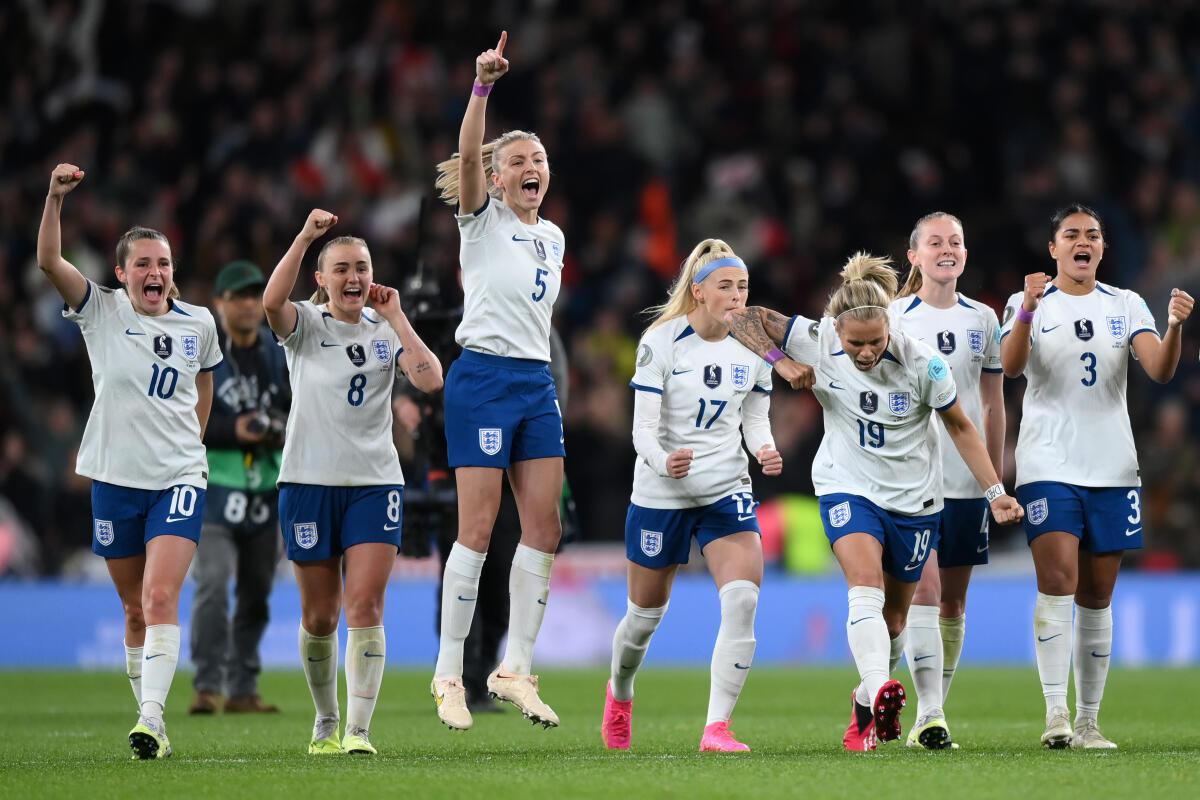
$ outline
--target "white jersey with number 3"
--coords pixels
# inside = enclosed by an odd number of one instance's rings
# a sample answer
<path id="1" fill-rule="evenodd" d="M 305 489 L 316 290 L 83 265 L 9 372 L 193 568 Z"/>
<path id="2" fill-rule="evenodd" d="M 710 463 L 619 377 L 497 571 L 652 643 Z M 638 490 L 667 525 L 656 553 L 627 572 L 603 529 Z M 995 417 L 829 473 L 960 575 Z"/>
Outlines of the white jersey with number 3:
<path id="1" fill-rule="evenodd" d="M 550 361 L 549 336 L 553 306 L 559 294 L 566 238 L 557 226 L 541 217 L 532 225 L 526 225 L 505 203 L 489 197 L 480 210 L 456 215 L 461 237 L 460 254 L 464 295 L 464 314 L 455 336 L 459 346 L 492 355 Z"/>
<path id="2" fill-rule="evenodd" d="M 1140 486 L 1136 450 L 1125 398 L 1132 338 L 1146 331 L 1158 336 L 1153 315 L 1139 294 L 1099 283 L 1090 294 L 1076 297 L 1050 285 L 1036 309 L 1030 331 L 1032 347 L 1024 374 L 1027 379 L 1016 456 L 1016 482 L 1018 486 L 1039 481 L 1053 481 L 1087 487 Z M 1010 335 L 1024 294 L 1014 293 L 1006 305 L 1002 335 Z"/>
<path id="3" fill-rule="evenodd" d="M 678 479 L 660 476 L 641 458 L 637 458 L 631 502 L 642 507 L 664 509 L 691 508 L 710 504 L 735 493 L 752 491 L 747 456 L 741 442 L 742 404 L 750 392 L 771 393 L 772 370 L 766 363 L 730 336 L 713 343 L 699 337 L 684 316 L 668 321 L 644 334 L 639 344 L 636 370 L 630 385 L 634 390 L 662 395 L 658 441 L 666 453 L 685 448 L 694 451 L 688 476 Z"/>
<path id="4" fill-rule="evenodd" d="M 114 290 L 89 282 L 79 309 L 66 309 L 62 316 L 79 324 L 91 362 L 95 398 L 78 453 L 77 473 L 95 480 L 133 489 L 160 490 L 180 483 L 207 488 L 207 462 L 196 411 L 198 396 L 195 380 L 199 372 L 212 370 L 222 361 L 214 319 L 208 309 L 172 299 L 164 315 L 148 316 L 136 313 L 125 290 Z"/>
<path id="5" fill-rule="evenodd" d="M 359 486 L 402 485 L 404 481 L 392 433 L 392 391 L 402 345 L 392 327 L 372 310 L 364 310 L 357 325 L 336 320 L 325 305 L 296 301 L 297 320 L 295 330 L 279 343 L 285 348 L 293 399 L 287 423 L 279 482 L 327 486 Z"/>
<path id="6" fill-rule="evenodd" d="M 790 321 L 783 347 L 791 359 L 814 367 L 816 381 L 812 390 L 823 408 L 824 435 L 811 471 L 816 495 L 846 493 L 862 496 L 883 509 L 906 515 L 927 515 L 943 510 L 943 495 L 935 443 L 929 430 L 931 412 L 952 407 L 957 397 L 955 382 L 947 362 L 927 345 L 900 330 L 892 330 L 884 357 L 868 371 L 860 371 L 842 348 L 832 317 L 816 321 L 797 316 Z"/>
<path id="7" fill-rule="evenodd" d="M 999 321 L 995 312 L 985 304 L 959 295 L 954 306 L 944 309 L 934 307 L 914 296 L 898 298 L 888 306 L 896 327 L 935 349 L 950 366 L 958 392 L 958 401 L 964 412 L 976 427 L 982 439 L 984 435 L 982 399 L 980 389 L 981 373 L 1001 374 Z M 955 447 L 944 425 L 937 421 L 931 426 L 938 438 L 945 498 L 972 499 L 984 497 L 983 491 Z"/>

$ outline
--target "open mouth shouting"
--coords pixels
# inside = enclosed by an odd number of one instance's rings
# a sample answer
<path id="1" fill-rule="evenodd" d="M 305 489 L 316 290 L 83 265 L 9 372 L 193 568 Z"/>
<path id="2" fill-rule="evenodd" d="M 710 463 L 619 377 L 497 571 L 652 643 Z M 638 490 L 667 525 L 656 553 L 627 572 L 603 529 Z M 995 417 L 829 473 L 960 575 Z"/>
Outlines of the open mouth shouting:
<path id="1" fill-rule="evenodd" d="M 342 294 L 344 300 L 351 302 L 361 302 L 363 298 L 364 292 L 361 286 L 356 285 L 354 286 L 348 286 L 344 288 Z"/>
<path id="2" fill-rule="evenodd" d="M 151 305 L 156 305 L 161 302 L 165 295 L 165 287 L 164 282 L 160 279 L 150 279 L 143 284 L 142 293 L 144 300 Z"/>
<path id="3" fill-rule="evenodd" d="M 536 177 L 530 177 L 524 179 L 521 184 L 521 195 L 526 202 L 532 203 L 536 202 L 539 196 L 541 186 L 540 179 Z"/>
<path id="4" fill-rule="evenodd" d="M 1078 266 L 1088 266 L 1092 261 L 1092 256 L 1090 252 L 1084 251 L 1078 251 L 1073 254 L 1073 262 Z"/>

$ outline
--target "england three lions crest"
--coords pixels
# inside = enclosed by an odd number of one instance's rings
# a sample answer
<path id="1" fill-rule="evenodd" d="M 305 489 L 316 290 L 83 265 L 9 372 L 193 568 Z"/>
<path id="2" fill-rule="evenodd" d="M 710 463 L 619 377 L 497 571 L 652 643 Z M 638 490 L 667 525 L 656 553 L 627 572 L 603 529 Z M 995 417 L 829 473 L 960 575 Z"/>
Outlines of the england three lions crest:
<path id="1" fill-rule="evenodd" d="M 372 351 L 378 361 L 385 365 L 390 363 L 392 356 L 392 350 L 390 341 L 377 339 L 372 341 Z"/>
<path id="2" fill-rule="evenodd" d="M 850 521 L 852 513 L 849 502 L 847 501 L 833 506 L 828 513 L 830 523 L 832 527 L 837 528 L 843 527 Z"/>
<path id="3" fill-rule="evenodd" d="M 974 354 L 982 354 L 984 350 L 984 342 L 985 340 L 984 331 L 980 330 L 974 330 L 968 329 L 967 332 L 969 349 Z"/>
<path id="4" fill-rule="evenodd" d="M 909 392 L 891 392 L 889 395 L 889 408 L 892 414 L 898 416 L 903 416 L 907 414 L 911 406 L 911 397 Z"/>
<path id="5" fill-rule="evenodd" d="M 307 523 L 298 523 L 294 524 L 294 538 L 297 545 L 303 549 L 311 549 L 317 544 L 319 537 L 316 523 L 311 522 Z"/>
<path id="6" fill-rule="evenodd" d="M 657 555 L 661 552 L 663 540 L 663 536 L 662 532 L 651 531 L 642 529 L 641 532 L 640 546 L 643 553 L 649 557 L 653 557 Z"/>
<path id="7" fill-rule="evenodd" d="M 1123 339 L 1126 334 L 1126 316 L 1109 316 L 1106 318 L 1109 332 L 1114 339 Z"/>
<path id="8" fill-rule="evenodd" d="M 114 526 L 112 522 L 108 520 L 94 519 L 94 535 L 97 543 L 104 547 L 112 544 L 115 538 Z"/>
<path id="9" fill-rule="evenodd" d="M 198 358 L 199 344 L 199 337 L 194 335 L 185 335 L 181 337 L 182 351 L 185 359 L 189 361 L 194 361 Z"/>
<path id="10" fill-rule="evenodd" d="M 731 364 L 731 383 L 735 389 L 742 389 L 746 388 L 750 380 L 750 369 L 749 365 L 737 364 Z"/>
<path id="11" fill-rule="evenodd" d="M 1046 521 L 1048 514 L 1048 498 L 1042 498 L 1030 502 L 1026 508 L 1027 517 L 1030 523 L 1034 525 L 1039 525 Z"/>
<path id="12" fill-rule="evenodd" d="M 479 445 L 483 453 L 490 456 L 498 454 L 502 448 L 502 430 L 499 428 L 479 428 Z"/>

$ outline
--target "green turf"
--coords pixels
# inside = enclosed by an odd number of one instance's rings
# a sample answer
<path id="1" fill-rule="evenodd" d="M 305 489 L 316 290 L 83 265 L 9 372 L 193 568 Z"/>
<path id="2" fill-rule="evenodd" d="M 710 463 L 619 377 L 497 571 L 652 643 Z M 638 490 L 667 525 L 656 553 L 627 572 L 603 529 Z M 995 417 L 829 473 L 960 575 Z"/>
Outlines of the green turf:
<path id="1" fill-rule="evenodd" d="M 926 752 L 891 743 L 872 755 L 840 752 L 853 674 L 849 667 L 835 670 L 755 669 L 735 714 L 734 729 L 755 751 L 748 756 L 697 753 L 707 699 L 707 670 L 646 670 L 639 679 L 632 752 L 610 753 L 602 749 L 598 729 L 605 676 L 597 671 L 556 671 L 542 675 L 543 694 L 564 720 L 560 729 L 533 728 L 514 711 L 479 717 L 471 733 L 452 733 L 437 723 L 425 673 L 388 672 L 371 731 L 380 756 L 314 759 L 304 754 L 313 715 L 301 674 L 282 671 L 264 676 L 263 695 L 286 708 L 280 715 L 187 717 L 190 675 L 179 674 L 169 705 L 168 724 L 176 755 L 166 762 L 130 762 L 125 735 L 136 719 L 127 682 L 120 674 L 0 672 L 0 797 L 133 797 L 149 800 L 179 797 L 398 798 L 441 797 L 487 798 L 796 797 L 896 797 L 919 800 L 947 797 L 1075 797 L 1200 796 L 1200 732 L 1190 711 L 1198 670 L 1115 670 L 1110 678 L 1102 720 L 1104 732 L 1122 746 L 1118 752 L 1045 751 L 1037 745 L 1042 728 L 1042 703 L 1035 670 L 966 669 L 956 679 L 947 711 L 961 751 Z M 904 725 L 911 724 L 915 701 L 910 702 Z"/>

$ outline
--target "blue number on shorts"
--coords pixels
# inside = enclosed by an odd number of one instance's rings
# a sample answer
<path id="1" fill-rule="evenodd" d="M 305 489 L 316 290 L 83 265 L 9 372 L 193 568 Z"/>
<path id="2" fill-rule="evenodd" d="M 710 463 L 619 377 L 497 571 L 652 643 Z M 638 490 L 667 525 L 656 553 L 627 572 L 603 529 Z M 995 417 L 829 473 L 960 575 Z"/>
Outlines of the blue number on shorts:
<path id="1" fill-rule="evenodd" d="M 350 382 L 350 388 L 348 392 L 347 397 L 349 404 L 356 407 L 361 405 L 364 400 L 364 389 L 366 381 L 366 376 L 360 373 L 353 376 Z"/>
<path id="2" fill-rule="evenodd" d="M 540 291 L 531 294 L 533 301 L 537 302 L 543 299 L 547 290 L 547 285 L 543 279 L 543 276 L 550 274 L 548 269 L 536 268 L 535 285 Z"/>
<path id="3" fill-rule="evenodd" d="M 721 414 L 729 401 L 719 400 L 708 401 L 716 410 L 703 426 L 704 430 L 709 430 Z M 706 402 L 702 397 L 699 401 L 699 410 L 696 418 L 695 427 L 701 427 L 706 409 Z"/>
<path id="4" fill-rule="evenodd" d="M 1095 385 L 1097 376 L 1096 371 L 1097 358 L 1092 352 L 1086 352 L 1081 355 L 1080 360 L 1087 363 L 1084 364 L 1084 370 L 1087 376 L 1081 380 L 1082 385 L 1089 387 Z"/>
<path id="5" fill-rule="evenodd" d="M 876 421 L 865 422 L 861 419 L 858 419 L 860 446 L 878 449 L 883 447 L 885 442 L 885 430 L 883 425 Z"/>
<path id="6" fill-rule="evenodd" d="M 178 371 L 174 368 L 169 366 L 161 368 L 155 362 L 152 366 L 152 375 L 147 394 L 151 396 L 156 396 L 164 400 L 172 397 L 176 388 L 178 377 Z"/>

